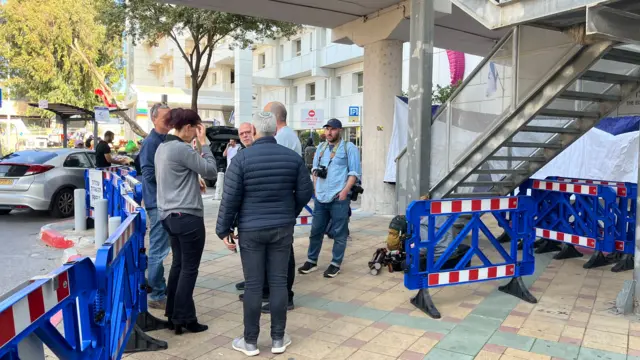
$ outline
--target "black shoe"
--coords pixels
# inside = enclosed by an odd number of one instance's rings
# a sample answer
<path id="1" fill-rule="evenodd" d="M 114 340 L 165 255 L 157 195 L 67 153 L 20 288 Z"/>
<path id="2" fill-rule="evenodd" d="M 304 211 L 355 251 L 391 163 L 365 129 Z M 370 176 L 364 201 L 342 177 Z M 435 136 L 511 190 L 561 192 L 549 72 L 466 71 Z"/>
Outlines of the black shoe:
<path id="1" fill-rule="evenodd" d="M 304 264 L 302 267 L 298 268 L 298 272 L 302 274 L 308 274 L 312 272 L 317 270 L 317 264 L 314 264 L 307 261 Z"/>
<path id="2" fill-rule="evenodd" d="M 331 264 L 324 273 L 324 277 L 328 278 L 332 278 L 336 277 L 339 273 L 340 272 L 340 268 L 332 264 Z"/>
<path id="3" fill-rule="evenodd" d="M 263 301 L 267 301 L 269 300 L 269 296 L 263 294 L 262 299 Z M 242 301 L 243 301 L 244 297 L 244 294 L 240 294 L 239 296 L 239 300 Z"/>
<path id="4" fill-rule="evenodd" d="M 244 291 L 245 289 L 245 282 L 243 281 L 244 282 L 240 282 L 236 284 L 235 285 L 236 289 L 239 291 Z"/>
<path id="5" fill-rule="evenodd" d="M 265 314 L 269 314 L 270 312 L 270 304 L 268 303 L 262 307 L 261 312 Z M 294 309 L 294 305 L 293 300 L 290 300 L 288 303 L 287 310 L 290 311 Z"/>
<path id="6" fill-rule="evenodd" d="M 196 322 L 195 322 L 184 325 L 175 325 L 175 334 L 179 335 L 183 334 L 183 329 L 185 329 L 190 332 L 192 333 L 196 333 L 203 332 L 209 329 L 207 325 L 200 324 Z"/>

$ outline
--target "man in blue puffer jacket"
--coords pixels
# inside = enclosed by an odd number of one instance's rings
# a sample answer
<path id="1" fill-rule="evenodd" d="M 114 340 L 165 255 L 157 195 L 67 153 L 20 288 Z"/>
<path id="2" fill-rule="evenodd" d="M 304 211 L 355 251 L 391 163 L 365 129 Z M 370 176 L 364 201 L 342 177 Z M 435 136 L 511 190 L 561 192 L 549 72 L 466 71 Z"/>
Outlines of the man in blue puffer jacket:
<path id="1" fill-rule="evenodd" d="M 301 156 L 294 151 L 278 144 L 275 139 L 276 125 L 275 116 L 269 112 L 255 114 L 252 122 L 256 131 L 254 143 L 234 157 L 226 173 L 216 229 L 217 234 L 232 251 L 236 245 L 227 241 L 235 218 L 238 217 L 238 236 L 245 283 L 244 305 L 244 336 L 233 341 L 232 347 L 248 356 L 258 355 L 257 340 L 259 335 L 263 288 L 266 273 L 270 290 L 270 307 L 272 326 L 272 353 L 282 353 L 291 342 L 291 338 L 285 334 L 288 301 L 287 286 L 287 269 L 293 241 L 293 235 L 297 217 L 312 197 L 313 187 L 308 171 Z"/>

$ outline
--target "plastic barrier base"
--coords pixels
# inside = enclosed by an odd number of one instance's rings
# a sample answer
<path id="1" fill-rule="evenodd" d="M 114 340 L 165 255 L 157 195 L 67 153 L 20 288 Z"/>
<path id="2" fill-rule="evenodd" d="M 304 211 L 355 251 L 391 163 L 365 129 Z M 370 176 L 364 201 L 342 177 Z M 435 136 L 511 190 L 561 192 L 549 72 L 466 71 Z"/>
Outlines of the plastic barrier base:
<path id="1" fill-rule="evenodd" d="M 537 303 L 537 299 L 531 294 L 525 285 L 521 277 L 515 277 L 510 280 L 508 284 L 501 286 L 498 288 L 500 291 L 514 296 L 530 303 Z"/>
<path id="2" fill-rule="evenodd" d="M 583 266 L 583 268 L 588 269 L 604 266 L 612 264 L 612 263 L 616 261 L 611 257 L 607 258 L 602 251 L 596 251 L 587 262 Z"/>
<path id="3" fill-rule="evenodd" d="M 505 230 L 497 239 L 498 242 L 501 243 L 507 243 L 511 241 L 511 239 L 507 232 Z"/>
<path id="4" fill-rule="evenodd" d="M 566 244 L 562 244 L 562 248 L 561 251 L 554 256 L 553 259 L 558 260 L 568 259 L 573 258 L 579 258 L 585 256 L 574 247 L 576 246 Z"/>
<path id="5" fill-rule="evenodd" d="M 543 240 L 536 249 L 535 252 L 536 254 L 540 254 L 558 251 L 562 250 L 561 249 L 561 245 L 556 242 L 551 241 L 547 240 Z"/>
<path id="6" fill-rule="evenodd" d="M 130 353 L 150 351 L 167 350 L 168 346 L 167 342 L 153 338 L 148 335 L 136 324 L 130 336 L 125 349 L 123 353 Z"/>
<path id="7" fill-rule="evenodd" d="M 148 312 L 144 312 L 138 316 L 136 321 L 136 325 L 141 328 L 145 332 L 165 329 L 169 328 L 169 322 L 159 319 L 152 315 Z"/>
<path id="8" fill-rule="evenodd" d="M 622 255 L 616 265 L 612 267 L 611 271 L 614 272 L 618 272 L 630 270 L 634 269 L 634 255 L 628 254 L 622 254 Z"/>
<path id="9" fill-rule="evenodd" d="M 440 319 L 441 315 L 437 309 L 429 293 L 428 289 L 422 289 L 418 291 L 416 296 L 410 299 L 411 304 L 412 304 L 417 308 L 421 310 L 426 314 L 435 319 Z"/>

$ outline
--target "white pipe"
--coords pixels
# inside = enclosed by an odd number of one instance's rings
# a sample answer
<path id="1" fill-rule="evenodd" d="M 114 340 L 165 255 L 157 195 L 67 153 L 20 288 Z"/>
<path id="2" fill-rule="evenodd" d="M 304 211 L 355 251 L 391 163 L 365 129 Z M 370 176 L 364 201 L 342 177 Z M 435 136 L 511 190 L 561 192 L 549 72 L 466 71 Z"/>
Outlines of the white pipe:
<path id="1" fill-rule="evenodd" d="M 225 173 L 221 172 L 217 172 L 217 179 L 215 187 L 214 196 L 214 200 L 221 200 L 222 196 L 222 192 L 223 190 Z"/>
<path id="2" fill-rule="evenodd" d="M 74 189 L 74 228 L 75 232 L 80 232 L 86 230 L 86 190 L 83 188 L 79 189 Z"/>
<path id="3" fill-rule="evenodd" d="M 108 230 L 109 236 L 113 235 L 116 231 L 119 226 L 120 226 L 121 222 L 121 218 L 118 216 L 114 217 L 110 217 L 108 220 Z"/>
<path id="4" fill-rule="evenodd" d="M 108 213 L 107 209 L 108 205 L 108 201 L 105 199 L 100 199 L 95 201 L 95 214 L 94 218 L 95 222 L 95 247 L 100 248 L 108 238 Z"/>

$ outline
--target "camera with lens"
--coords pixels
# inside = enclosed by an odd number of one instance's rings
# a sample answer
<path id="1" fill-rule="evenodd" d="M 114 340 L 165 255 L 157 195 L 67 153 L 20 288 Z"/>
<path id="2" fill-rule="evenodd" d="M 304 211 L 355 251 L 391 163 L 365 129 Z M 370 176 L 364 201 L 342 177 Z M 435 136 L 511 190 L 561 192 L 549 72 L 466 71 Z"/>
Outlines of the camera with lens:
<path id="1" fill-rule="evenodd" d="M 359 195 L 363 193 L 364 191 L 364 189 L 358 184 L 354 184 L 351 189 L 351 201 L 357 201 Z"/>
<path id="2" fill-rule="evenodd" d="M 328 172 L 327 166 L 319 165 L 317 169 L 315 171 L 315 175 L 320 178 L 325 179 L 326 179 Z"/>

